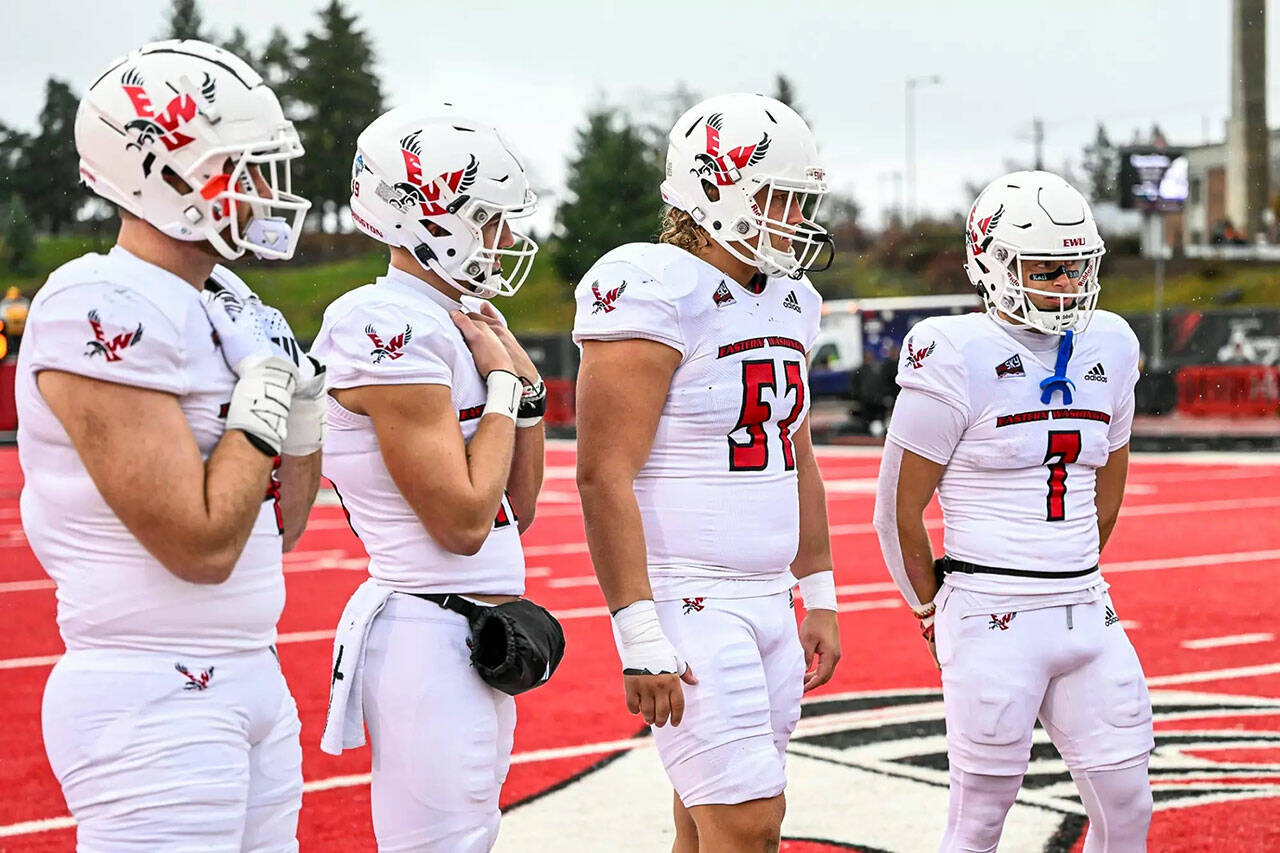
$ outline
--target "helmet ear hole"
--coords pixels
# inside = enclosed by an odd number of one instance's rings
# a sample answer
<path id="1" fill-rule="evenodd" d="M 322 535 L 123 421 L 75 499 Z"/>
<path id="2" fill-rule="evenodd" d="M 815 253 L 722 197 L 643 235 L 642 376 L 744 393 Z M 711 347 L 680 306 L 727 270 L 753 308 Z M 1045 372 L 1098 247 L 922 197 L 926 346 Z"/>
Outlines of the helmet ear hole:
<path id="1" fill-rule="evenodd" d="M 704 194 L 707 200 L 711 202 L 717 202 L 720 197 L 719 189 L 716 185 L 706 180 L 701 180 L 701 186 Z"/>
<path id="2" fill-rule="evenodd" d="M 190 185 L 171 168 L 166 165 L 161 169 L 161 177 L 167 184 L 180 194 L 185 195 L 190 193 L 194 190 Z"/>
<path id="3" fill-rule="evenodd" d="M 452 232 L 432 220 L 424 218 L 421 221 L 428 233 L 435 237 L 442 238 L 451 236 Z"/>

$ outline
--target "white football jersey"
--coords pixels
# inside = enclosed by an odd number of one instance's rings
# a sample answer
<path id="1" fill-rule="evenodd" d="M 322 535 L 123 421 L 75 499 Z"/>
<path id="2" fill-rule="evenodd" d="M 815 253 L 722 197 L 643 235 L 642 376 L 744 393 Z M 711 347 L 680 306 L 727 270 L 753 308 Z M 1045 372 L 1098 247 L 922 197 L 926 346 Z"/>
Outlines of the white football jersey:
<path id="1" fill-rule="evenodd" d="M 681 353 L 647 460 L 633 484 L 643 521 L 650 578 L 656 600 L 693 596 L 738 597 L 769 594 L 789 588 L 795 582 L 788 569 L 798 549 L 799 511 L 793 432 L 809 413 L 807 354 L 818 332 L 822 299 L 807 279 L 771 278 L 760 293 L 752 292 L 696 256 L 668 244 L 628 244 L 607 253 L 585 275 L 576 290 L 575 342 L 643 338 L 661 342 Z"/>
<path id="2" fill-rule="evenodd" d="M 912 439 L 930 426 L 893 421 L 888 435 L 898 444 L 946 466 L 937 491 L 944 516 L 946 554 L 957 560 L 1029 574 L 1017 575 L 951 573 L 946 577 L 953 586 L 985 592 L 1014 593 L 1053 593 L 1085 589 L 1099 584 L 1099 573 L 1086 571 L 1099 563 L 1099 536 L 1095 498 L 1096 470 L 1129 441 L 1139 354 L 1137 338 L 1122 318 L 1109 312 L 1096 311 L 1086 331 L 1076 336 L 1066 375 L 1074 385 L 1070 404 L 1059 391 L 1043 404 L 1041 382 L 1054 374 L 1056 339 L 1038 353 L 1023 342 L 1029 332 L 1010 333 L 1002 323 L 984 314 L 929 318 L 917 324 L 905 339 L 897 381 L 902 388 L 920 391 L 960 411 L 966 426 L 950 458 L 938 458 L 925 441 Z"/>
<path id="3" fill-rule="evenodd" d="M 505 495 L 489 536 L 475 556 L 451 553 L 435 542 L 399 491 L 383 461 L 372 419 L 346 410 L 329 395 L 322 471 L 337 490 L 351 525 L 370 557 L 370 577 L 400 591 L 518 595 L 524 592 L 525 566 L 516 517 Z M 372 385 L 425 384 L 448 386 L 465 441 L 469 441 L 479 426 L 488 392 L 463 338 L 449 315 L 452 310 L 478 311 L 480 301 L 462 295 L 462 302 L 454 301 L 412 275 L 390 267 L 387 274 L 338 298 L 326 310 L 322 326 L 310 353 L 326 364 L 328 388 L 341 389 Z"/>
<path id="4" fill-rule="evenodd" d="M 227 581 L 213 586 L 181 581 L 151 556 L 119 520 L 94 485 L 61 424 L 42 399 L 35 380 L 41 370 L 52 369 L 175 395 L 202 455 L 207 457 L 225 431 L 224 422 L 236 378 L 223 359 L 198 291 L 182 279 L 115 246 L 107 255 L 88 254 L 57 269 L 34 298 L 19 356 L 17 386 L 19 456 L 25 479 L 21 500 L 22 521 L 32 549 L 57 586 L 59 628 L 67 649 L 106 647 L 216 654 L 264 648 L 275 641 L 275 627 L 284 603 L 281 535 L 275 500 L 265 500 L 243 552 Z M 217 267 L 213 277 L 242 292 L 248 290 L 229 270 Z"/>

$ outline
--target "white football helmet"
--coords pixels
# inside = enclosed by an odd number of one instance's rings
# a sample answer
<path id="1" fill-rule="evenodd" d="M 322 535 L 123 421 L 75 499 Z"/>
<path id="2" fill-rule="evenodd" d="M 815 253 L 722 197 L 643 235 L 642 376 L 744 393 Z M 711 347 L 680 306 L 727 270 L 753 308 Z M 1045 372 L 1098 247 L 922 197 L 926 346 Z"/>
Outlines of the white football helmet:
<path id="1" fill-rule="evenodd" d="M 834 253 L 829 233 L 813 220 L 821 198 L 828 190 L 812 133 L 799 114 L 778 100 L 757 94 L 728 94 L 706 99 L 681 116 L 670 133 L 665 178 L 661 186 L 662 199 L 670 206 L 687 212 L 708 234 L 735 257 L 770 276 L 798 276 L 830 266 L 830 253 L 823 267 L 815 266 L 824 249 Z M 784 219 L 798 201 L 802 219 L 796 224 Z M 791 240 L 784 250 L 774 246 L 772 236 Z M 770 213 L 781 209 L 783 219 L 774 218 Z"/>
<path id="2" fill-rule="evenodd" d="M 428 110 L 405 107 L 395 108 L 372 122 L 359 136 L 352 171 L 351 216 L 357 228 L 383 243 L 408 249 L 423 267 L 466 294 L 486 298 L 514 295 L 527 277 L 538 247 L 531 238 L 511 228 L 514 245 L 505 248 L 499 245 L 512 220 L 532 214 L 537 201 L 521 162 L 494 127 L 458 115 L 449 103 Z"/>
<path id="3" fill-rule="evenodd" d="M 263 258 L 286 259 L 293 256 L 309 201 L 291 192 L 290 162 L 304 153 L 296 131 L 284 114 L 274 93 L 248 65 L 224 49 L 196 40 L 171 40 L 148 44 L 113 62 L 89 89 L 79 104 L 74 130 L 82 180 L 94 193 L 144 220 L 172 238 L 184 241 L 208 241 L 223 258 L 235 259 L 250 251 Z M 236 205 L 247 204 L 252 215 L 242 227 Z"/>
<path id="4" fill-rule="evenodd" d="M 1060 176 L 1043 171 L 1018 171 L 995 180 L 983 190 L 971 208 L 966 225 L 966 272 L 987 306 L 988 313 L 1000 312 L 1018 322 L 1049 334 L 1061 334 L 1070 329 L 1079 332 L 1085 328 L 1097 304 L 1100 287 L 1098 277 L 1100 261 L 1105 249 L 1086 199 Z M 1026 287 L 1022 267 L 1024 261 L 1083 261 L 1074 294 Z M 1056 298 L 1058 308 L 1048 309 L 1035 307 L 1028 295 Z"/>

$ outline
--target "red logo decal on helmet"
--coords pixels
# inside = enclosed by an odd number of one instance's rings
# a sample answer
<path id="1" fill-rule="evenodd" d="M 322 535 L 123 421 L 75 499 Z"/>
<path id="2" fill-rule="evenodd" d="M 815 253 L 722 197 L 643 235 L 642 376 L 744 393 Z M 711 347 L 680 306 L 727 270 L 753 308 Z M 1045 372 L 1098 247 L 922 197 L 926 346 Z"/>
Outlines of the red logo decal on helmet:
<path id="1" fill-rule="evenodd" d="M 722 154 L 720 150 L 720 132 L 722 128 L 723 118 L 721 113 L 715 113 L 706 119 L 705 125 L 706 139 L 705 153 L 695 155 L 696 166 L 694 173 L 714 178 L 717 185 L 723 186 L 735 183 L 739 177 L 737 171 L 743 167 L 760 163 L 768 153 L 771 143 L 767 132 L 763 133 L 760 141 L 748 146 L 740 146 Z"/>
<path id="2" fill-rule="evenodd" d="M 422 150 L 419 135 L 421 131 L 414 131 L 400 141 L 406 172 L 406 181 L 395 184 L 395 188 L 401 191 L 405 200 L 411 200 L 420 206 L 422 216 L 427 217 L 441 215 L 450 211 L 439 202 L 444 186 L 453 194 L 464 194 L 474 183 L 478 174 L 478 163 L 472 154 L 469 163 L 459 170 L 444 173 L 424 183 L 420 160 Z"/>
<path id="3" fill-rule="evenodd" d="M 151 100 L 144 88 L 144 81 L 137 69 L 131 67 L 125 71 L 121 79 L 122 89 L 129 98 L 137 117 L 126 123 L 125 130 L 136 135 L 125 147 L 140 149 L 159 139 L 169 152 L 175 151 L 193 142 L 194 138 L 177 130 L 192 120 L 200 107 L 191 94 L 179 94 L 170 100 L 162 112 L 157 113 Z M 206 71 L 201 88 L 201 94 L 206 101 L 213 102 L 216 97 L 216 82 Z"/>
<path id="4" fill-rule="evenodd" d="M 968 236 L 972 251 L 975 256 L 983 253 L 992 240 L 992 232 L 1002 216 L 1004 211 L 1004 207 L 1002 204 L 993 214 L 978 222 L 975 229 L 973 220 L 976 212 L 976 205 L 970 216 L 970 221 L 968 227 Z"/>

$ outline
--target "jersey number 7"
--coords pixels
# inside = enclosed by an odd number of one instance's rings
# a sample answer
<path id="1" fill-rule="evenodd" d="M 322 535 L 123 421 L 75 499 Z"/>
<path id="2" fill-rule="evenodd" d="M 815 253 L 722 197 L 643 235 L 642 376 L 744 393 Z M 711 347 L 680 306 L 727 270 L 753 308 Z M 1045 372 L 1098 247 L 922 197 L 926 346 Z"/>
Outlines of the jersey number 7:
<path id="1" fill-rule="evenodd" d="M 800 363 L 796 361 L 783 361 L 784 390 L 781 395 L 778 390 L 775 361 L 769 360 L 747 360 L 742 363 L 743 395 L 740 417 L 728 438 L 729 448 L 729 470 L 734 471 L 764 471 L 769 463 L 769 447 L 765 427 L 772 416 L 772 407 L 763 400 L 763 390 L 767 387 L 773 392 L 775 401 L 783 399 L 786 394 L 794 390 L 795 401 L 789 413 L 776 423 L 782 447 L 785 470 L 794 470 L 795 462 L 791 431 L 805 404 L 805 387 Z M 744 443 L 735 442 L 732 434 L 746 428 L 748 441 Z"/>
<path id="2" fill-rule="evenodd" d="M 1066 465 L 1077 462 L 1081 449 L 1081 433 L 1077 431 L 1050 431 L 1048 437 L 1048 446 L 1044 462 L 1049 468 L 1047 506 L 1047 521 L 1061 521 L 1065 519 L 1065 502 L 1067 471 Z"/>

